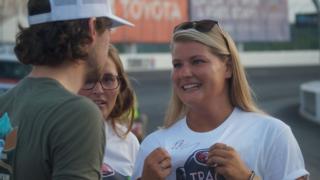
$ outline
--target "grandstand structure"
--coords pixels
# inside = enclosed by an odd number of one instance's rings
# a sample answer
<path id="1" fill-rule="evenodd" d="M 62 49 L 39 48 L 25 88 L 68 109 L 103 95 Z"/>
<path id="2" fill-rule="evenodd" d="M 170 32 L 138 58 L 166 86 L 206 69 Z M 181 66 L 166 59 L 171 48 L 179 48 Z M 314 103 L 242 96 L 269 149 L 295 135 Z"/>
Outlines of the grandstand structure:
<path id="1" fill-rule="evenodd" d="M 197 0 L 161 0 L 161 4 L 159 0 L 147 0 L 129 1 L 110 0 L 114 6 L 115 13 L 128 19 L 136 23 L 136 27 L 131 29 L 125 28 L 116 29 L 113 33 L 113 41 L 122 52 L 128 52 L 129 48 L 132 53 L 157 52 L 169 52 L 168 44 L 172 28 L 178 23 L 193 18 L 189 17 L 191 12 L 189 5 L 193 2 L 197 2 Z M 211 1 L 206 2 L 231 2 L 229 3 L 237 2 L 241 4 L 249 3 L 262 3 L 262 7 L 267 2 L 273 3 L 276 2 L 280 5 L 287 2 L 288 17 L 290 25 L 282 26 L 283 31 L 286 32 L 289 30 L 288 34 L 284 33 L 286 36 L 284 42 L 280 42 L 271 40 L 267 41 L 254 41 L 250 42 L 242 40 L 243 50 L 247 51 L 272 50 L 307 49 L 319 49 L 320 42 L 313 36 L 320 34 L 319 28 L 316 26 L 313 27 L 309 26 L 304 27 L 303 24 L 298 27 L 295 26 L 295 15 L 298 11 L 303 19 L 303 14 L 307 14 L 314 13 L 317 20 L 316 8 L 320 0 L 243 0 Z M 27 26 L 26 11 L 27 0 L 0 0 L 0 43 L 14 43 L 16 34 L 19 30 L 18 25 L 23 27 Z M 231 28 L 230 32 L 235 32 L 236 35 L 240 34 L 241 39 L 248 34 Z M 265 24 L 272 32 L 278 25 Z M 276 3 L 274 6 L 271 6 L 272 10 L 276 10 L 278 8 Z M 272 37 L 272 33 L 267 32 L 268 37 Z M 237 8 L 235 12 L 240 12 Z M 205 2 L 204 0 L 200 2 Z M 217 3 L 212 4 L 217 5 Z M 158 21 L 158 23 L 153 22 Z"/>

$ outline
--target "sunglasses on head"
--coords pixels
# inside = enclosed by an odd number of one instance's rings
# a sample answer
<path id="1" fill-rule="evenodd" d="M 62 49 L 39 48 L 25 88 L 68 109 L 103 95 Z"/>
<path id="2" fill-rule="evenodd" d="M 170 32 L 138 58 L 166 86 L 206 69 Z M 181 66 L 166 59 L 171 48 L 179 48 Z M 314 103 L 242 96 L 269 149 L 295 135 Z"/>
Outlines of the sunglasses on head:
<path id="1" fill-rule="evenodd" d="M 218 25 L 218 22 L 213 20 L 201 20 L 199 21 L 192 21 L 184 22 L 180 24 L 175 27 L 173 32 L 175 33 L 176 32 L 182 30 L 190 29 L 194 29 L 200 32 L 204 32 L 202 33 L 208 32 L 216 25 Z"/>

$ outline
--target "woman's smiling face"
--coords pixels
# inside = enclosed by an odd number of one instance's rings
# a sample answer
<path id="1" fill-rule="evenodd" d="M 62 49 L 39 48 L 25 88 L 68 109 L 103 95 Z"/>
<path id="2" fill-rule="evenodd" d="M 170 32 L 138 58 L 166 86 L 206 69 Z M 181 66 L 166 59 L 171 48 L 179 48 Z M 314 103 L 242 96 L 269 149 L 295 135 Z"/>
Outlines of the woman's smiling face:
<path id="1" fill-rule="evenodd" d="M 228 67 L 226 61 L 221 60 L 218 56 L 215 55 L 210 52 L 210 48 L 200 43 L 192 41 L 185 41 L 183 42 L 176 42 L 173 44 L 172 57 L 172 62 L 173 68 L 171 77 L 173 82 L 174 90 L 183 103 L 188 106 L 192 106 L 201 103 L 217 98 L 220 96 L 228 95 L 227 90 L 227 81 L 231 76 L 231 71 Z"/>

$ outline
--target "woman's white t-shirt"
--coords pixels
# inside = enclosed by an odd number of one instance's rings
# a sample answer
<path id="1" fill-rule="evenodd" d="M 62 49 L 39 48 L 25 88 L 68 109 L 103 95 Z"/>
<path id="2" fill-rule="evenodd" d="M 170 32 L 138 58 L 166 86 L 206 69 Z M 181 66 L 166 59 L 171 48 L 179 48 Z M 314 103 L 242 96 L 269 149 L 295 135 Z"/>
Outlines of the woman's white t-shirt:
<path id="1" fill-rule="evenodd" d="M 168 129 L 162 129 L 155 132 L 148 136 L 142 143 L 137 158 L 132 179 L 136 179 L 141 176 L 145 158 L 156 148 L 161 147 L 167 150 L 171 156 L 172 169 L 171 174 L 166 178 L 172 180 L 181 180 L 218 179 L 213 169 L 208 167 L 205 162 L 207 156 L 208 148 L 214 144 L 220 142 L 232 147 L 239 153 L 241 158 L 249 168 L 255 171 L 255 173 L 265 180 L 292 180 L 308 174 L 305 168 L 303 157 L 298 144 L 289 126 L 279 120 L 269 116 L 250 112 L 245 112 L 235 107 L 232 113 L 225 122 L 215 129 L 210 131 L 201 133 L 192 131 L 188 126 L 184 117 Z"/>
<path id="2" fill-rule="evenodd" d="M 106 141 L 106 145 L 104 157 L 103 162 L 102 173 L 103 179 L 127 179 L 132 175 L 134 163 L 135 163 L 137 153 L 140 145 L 139 142 L 134 134 L 130 132 L 126 137 L 127 138 L 122 138 L 117 135 L 113 129 L 110 123 L 106 122 L 105 121 Z M 127 131 L 127 128 L 119 124 L 115 125 L 119 130 L 121 134 Z M 123 176 L 123 178 L 120 177 Z"/>

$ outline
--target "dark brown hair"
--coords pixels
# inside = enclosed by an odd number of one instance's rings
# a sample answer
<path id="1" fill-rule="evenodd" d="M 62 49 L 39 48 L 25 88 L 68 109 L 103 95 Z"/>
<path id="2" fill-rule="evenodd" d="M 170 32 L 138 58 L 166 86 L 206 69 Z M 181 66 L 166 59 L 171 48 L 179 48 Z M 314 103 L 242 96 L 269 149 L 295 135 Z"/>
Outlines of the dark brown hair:
<path id="1" fill-rule="evenodd" d="M 92 39 L 89 33 L 89 25 L 88 23 L 89 19 L 81 19 L 77 20 L 63 21 L 44 23 L 42 24 L 32 25 L 31 27 L 22 29 L 20 33 L 18 33 L 14 50 L 19 60 L 24 64 L 38 65 L 57 66 L 61 64 L 66 61 L 73 61 L 76 59 L 85 59 L 88 55 L 83 47 L 87 44 L 91 43 Z M 108 18 L 97 18 L 96 23 L 96 29 L 99 34 L 103 33 L 111 22 Z"/>
<path id="2" fill-rule="evenodd" d="M 115 64 L 117 71 L 118 75 L 120 78 L 120 91 L 118 97 L 117 97 L 115 105 L 110 114 L 109 117 L 111 120 L 112 127 L 115 131 L 117 135 L 121 137 L 125 136 L 131 131 L 134 117 L 134 115 L 135 95 L 127 74 L 125 71 L 117 50 L 114 46 L 110 45 L 108 55 L 111 61 Z M 123 135 L 118 133 L 116 126 L 116 122 L 125 123 L 127 126 L 128 130 Z"/>

